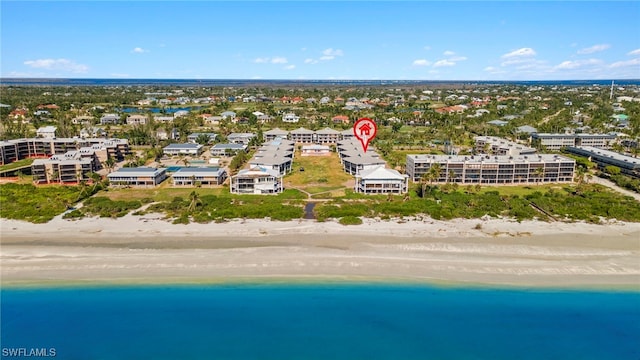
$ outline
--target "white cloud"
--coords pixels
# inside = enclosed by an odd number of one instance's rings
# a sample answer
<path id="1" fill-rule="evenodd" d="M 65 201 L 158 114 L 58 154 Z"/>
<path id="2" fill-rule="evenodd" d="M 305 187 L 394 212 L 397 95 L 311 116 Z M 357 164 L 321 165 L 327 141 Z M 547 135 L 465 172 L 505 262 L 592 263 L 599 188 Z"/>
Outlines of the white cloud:
<path id="1" fill-rule="evenodd" d="M 320 57 L 320 60 L 325 61 L 327 61 L 335 59 L 335 56 L 330 55 L 327 55 Z"/>
<path id="2" fill-rule="evenodd" d="M 266 57 L 259 57 L 253 60 L 254 63 L 258 63 L 265 64 L 263 63 L 280 64 L 284 64 L 288 63 L 288 60 L 284 57 L 272 57 L 274 58 Z"/>
<path id="3" fill-rule="evenodd" d="M 289 65 L 283 68 L 286 70 L 291 70 L 295 69 L 296 66 L 292 64 L 290 65 Z"/>
<path id="4" fill-rule="evenodd" d="M 319 61 L 311 58 L 308 58 L 304 60 L 304 63 L 307 64 L 317 64 L 318 62 Z"/>
<path id="5" fill-rule="evenodd" d="M 426 51 L 431 50 L 431 46 L 424 46 L 424 50 L 428 50 Z"/>
<path id="6" fill-rule="evenodd" d="M 438 61 L 433 64 L 433 67 L 444 67 L 453 66 L 457 63 L 444 59 Z"/>
<path id="7" fill-rule="evenodd" d="M 454 56 L 450 58 L 447 60 L 454 62 L 463 61 L 467 60 L 467 58 L 463 56 Z"/>
<path id="8" fill-rule="evenodd" d="M 136 47 L 130 51 L 133 53 L 137 53 L 139 54 L 149 52 L 149 51 L 139 47 Z"/>
<path id="9" fill-rule="evenodd" d="M 427 66 L 431 64 L 431 62 L 425 59 L 416 59 L 418 60 L 414 60 L 413 63 L 414 66 Z"/>
<path id="10" fill-rule="evenodd" d="M 505 59 L 515 58 L 526 57 L 535 56 L 536 54 L 535 50 L 531 48 L 521 48 L 500 56 Z"/>
<path id="11" fill-rule="evenodd" d="M 71 60 L 61 58 L 59 59 L 46 59 L 28 60 L 24 62 L 24 66 L 25 65 L 35 68 L 50 70 L 54 70 L 63 71 L 74 73 L 84 73 L 88 72 L 89 68 L 88 66 L 83 64 L 79 64 Z"/>
<path id="12" fill-rule="evenodd" d="M 284 57 L 275 57 L 271 59 L 271 63 L 274 64 L 286 64 L 288 62 L 286 58 Z"/>
<path id="13" fill-rule="evenodd" d="M 636 49 L 626 54 L 631 56 L 640 55 L 640 49 Z"/>
<path id="14" fill-rule="evenodd" d="M 455 55 L 455 52 L 448 50 L 444 52 L 443 55 L 447 56 L 451 56 Z"/>
<path id="15" fill-rule="evenodd" d="M 625 61 L 620 61 L 612 63 L 609 67 L 614 68 L 626 67 L 631 66 L 635 66 L 640 65 L 640 58 L 638 58 L 634 59 Z"/>
<path id="16" fill-rule="evenodd" d="M 335 57 L 339 56 L 343 56 L 343 51 L 340 49 L 326 48 L 328 49 L 323 50 L 322 53 L 325 56 L 330 56 L 335 58 Z"/>
<path id="17" fill-rule="evenodd" d="M 574 69 L 587 66 L 591 66 L 598 65 L 602 64 L 602 61 L 597 59 L 590 59 L 586 60 L 565 61 L 554 67 L 554 69 L 565 69 L 563 70 L 570 69 Z"/>
<path id="18" fill-rule="evenodd" d="M 581 49 L 576 52 L 579 54 L 591 54 L 596 52 L 600 52 L 610 48 L 610 44 L 598 44 L 590 47 Z"/>

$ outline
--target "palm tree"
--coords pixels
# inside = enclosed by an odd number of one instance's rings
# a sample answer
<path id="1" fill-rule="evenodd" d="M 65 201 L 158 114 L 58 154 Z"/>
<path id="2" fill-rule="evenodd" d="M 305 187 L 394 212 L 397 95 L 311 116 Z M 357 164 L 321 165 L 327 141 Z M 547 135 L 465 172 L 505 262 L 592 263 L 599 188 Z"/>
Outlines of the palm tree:
<path id="1" fill-rule="evenodd" d="M 427 172 L 427 179 L 429 180 L 430 184 L 434 182 L 432 181 L 437 181 L 440 176 L 441 168 L 440 164 L 438 163 L 433 163 Z"/>
<path id="2" fill-rule="evenodd" d="M 189 205 L 188 210 L 191 214 L 194 211 L 198 204 L 202 204 L 198 194 L 194 191 L 192 191 L 189 196 L 190 200 L 190 204 Z"/>
<path id="3" fill-rule="evenodd" d="M 112 158 L 114 157 L 109 156 L 105 161 L 104 164 L 108 171 L 108 173 L 111 173 L 113 170 L 115 166 L 116 161 Z"/>
<path id="4" fill-rule="evenodd" d="M 536 177 L 536 182 L 539 184 L 541 182 L 543 174 L 544 174 L 544 169 L 543 167 L 539 167 L 534 170 L 534 174 Z"/>

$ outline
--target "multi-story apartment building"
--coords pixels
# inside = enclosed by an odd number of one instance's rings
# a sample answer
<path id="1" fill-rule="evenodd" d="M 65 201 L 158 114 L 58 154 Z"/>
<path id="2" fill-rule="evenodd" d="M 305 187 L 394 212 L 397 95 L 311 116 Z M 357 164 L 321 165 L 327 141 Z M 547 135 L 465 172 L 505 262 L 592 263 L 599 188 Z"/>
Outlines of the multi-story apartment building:
<path id="1" fill-rule="evenodd" d="M 545 183 L 561 183 L 573 181 L 575 165 L 575 160 L 563 156 L 551 154 L 540 154 L 538 155 L 527 155 L 509 156 L 505 155 L 491 156 L 487 155 L 475 156 L 445 155 L 407 155 L 406 162 L 406 171 L 413 182 L 419 182 L 432 166 L 439 164 L 440 172 L 434 182 L 438 183 L 451 182 L 463 184 L 494 184 Z"/>
<path id="2" fill-rule="evenodd" d="M 167 168 L 162 168 L 139 167 L 135 168 L 121 168 L 107 175 L 111 186 L 136 186 L 151 187 L 156 186 L 167 178 Z"/>
<path id="3" fill-rule="evenodd" d="M 315 132 L 315 137 L 314 142 L 320 144 L 335 144 L 342 139 L 342 135 L 339 131 L 329 128 L 325 128 Z"/>
<path id="4" fill-rule="evenodd" d="M 88 174 L 94 171 L 96 165 L 92 159 L 82 157 L 79 151 L 70 151 L 62 155 L 54 155 L 47 159 L 35 159 L 31 166 L 31 170 L 34 182 L 39 184 L 44 183 L 77 183 L 83 180 L 89 180 Z"/>
<path id="5" fill-rule="evenodd" d="M 587 146 L 578 146 L 574 147 L 568 147 L 566 151 L 575 154 L 588 157 L 600 167 L 603 171 L 606 166 L 615 166 L 621 169 L 622 173 L 633 177 L 640 178 L 640 159 L 618 153 L 613 151 Z"/>
<path id="6" fill-rule="evenodd" d="M 314 142 L 315 132 L 311 130 L 302 127 L 295 130 L 291 131 L 289 135 L 291 140 L 296 143 L 312 143 Z"/>
<path id="7" fill-rule="evenodd" d="M 127 139 L 81 138 L 58 138 L 54 139 L 38 138 L 27 138 L 25 139 L 17 139 L 4 141 L 0 141 L 0 165 L 27 158 L 46 158 L 56 154 L 62 154 L 72 150 L 81 150 L 84 148 L 90 148 L 94 150 L 99 160 L 104 162 L 109 156 L 121 162 L 130 151 Z"/>
<path id="8" fill-rule="evenodd" d="M 200 168 L 194 167 L 186 167 L 178 170 L 172 175 L 173 185 L 176 186 L 194 186 L 198 184 L 202 186 L 208 186 L 221 185 L 227 179 L 227 172 L 222 168 L 212 168 L 204 167 Z"/>
<path id="9" fill-rule="evenodd" d="M 570 146 L 591 146 L 604 149 L 610 149 L 617 136 L 610 134 L 587 134 L 583 133 L 575 134 L 560 134 L 540 133 L 536 133 L 532 135 L 532 141 L 534 145 L 541 145 L 548 150 L 557 151 Z"/>

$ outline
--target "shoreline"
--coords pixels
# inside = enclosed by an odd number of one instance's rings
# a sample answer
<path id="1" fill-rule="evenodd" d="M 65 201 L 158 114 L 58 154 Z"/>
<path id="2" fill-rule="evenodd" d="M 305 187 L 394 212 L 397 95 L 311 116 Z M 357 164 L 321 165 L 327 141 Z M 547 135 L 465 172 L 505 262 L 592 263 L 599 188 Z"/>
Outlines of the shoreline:
<path id="1" fill-rule="evenodd" d="M 640 223 L 613 222 L 605 225 L 578 223 L 517 222 L 505 219 L 459 219 L 448 221 L 424 219 L 382 221 L 366 218 L 363 225 L 345 226 L 333 221 L 321 222 L 306 220 L 283 222 L 263 220 L 238 220 L 225 223 L 174 225 L 151 213 L 144 216 L 129 215 L 118 219 L 91 218 L 71 221 L 57 218 L 46 224 L 35 224 L 3 219 L 0 228 L 1 239 L 2 286 L 9 288 L 37 288 L 79 286 L 151 286 L 271 284 L 401 284 L 473 288 L 640 291 Z"/>

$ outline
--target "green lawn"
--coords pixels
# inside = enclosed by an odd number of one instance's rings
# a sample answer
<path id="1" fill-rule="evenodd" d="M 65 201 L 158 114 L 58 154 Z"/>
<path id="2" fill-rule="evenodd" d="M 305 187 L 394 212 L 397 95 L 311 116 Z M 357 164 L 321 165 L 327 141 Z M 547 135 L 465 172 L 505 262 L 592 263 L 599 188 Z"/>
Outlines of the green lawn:
<path id="1" fill-rule="evenodd" d="M 346 183 L 354 179 L 352 176 L 344 172 L 337 153 L 333 153 L 329 156 L 315 156 L 303 157 L 297 152 L 293 162 L 293 171 L 283 179 L 287 187 L 293 187 L 302 189 L 311 193 L 315 193 L 344 188 Z M 300 171 L 301 166 L 305 171 Z"/>

